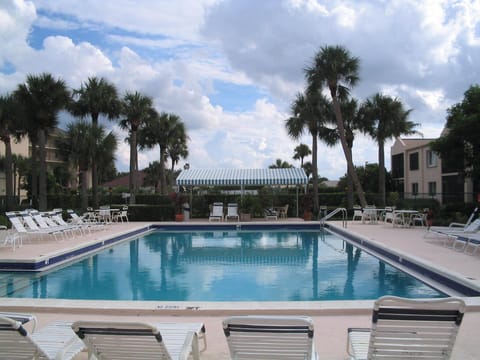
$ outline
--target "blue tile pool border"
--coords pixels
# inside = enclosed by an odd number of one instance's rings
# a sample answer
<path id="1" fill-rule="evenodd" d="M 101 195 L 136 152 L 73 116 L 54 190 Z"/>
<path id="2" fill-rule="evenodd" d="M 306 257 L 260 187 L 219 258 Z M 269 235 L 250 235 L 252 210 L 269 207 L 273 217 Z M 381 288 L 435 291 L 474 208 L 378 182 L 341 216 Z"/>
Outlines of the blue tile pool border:
<path id="1" fill-rule="evenodd" d="M 480 291 L 469 286 L 457 280 L 438 273 L 419 263 L 413 261 L 404 256 L 390 252 L 386 249 L 371 242 L 366 239 L 352 233 L 344 229 L 326 224 L 326 228 L 330 230 L 333 233 L 340 236 L 355 245 L 359 245 L 364 248 L 370 250 L 372 255 L 378 254 L 389 260 L 392 265 L 398 264 L 433 281 L 453 290 L 467 297 L 475 297 L 480 296 Z"/>

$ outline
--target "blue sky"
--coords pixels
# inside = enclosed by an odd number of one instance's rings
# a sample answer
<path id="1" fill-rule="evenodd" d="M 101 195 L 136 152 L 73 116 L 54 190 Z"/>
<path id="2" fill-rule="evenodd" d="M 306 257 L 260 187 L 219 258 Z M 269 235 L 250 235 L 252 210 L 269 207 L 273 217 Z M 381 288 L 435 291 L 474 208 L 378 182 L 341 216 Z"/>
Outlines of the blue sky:
<path id="1" fill-rule="evenodd" d="M 299 162 L 292 159 L 293 150 L 298 143 L 288 138 L 284 125 L 294 96 L 306 86 L 302 70 L 310 64 L 315 53 L 324 45 L 342 45 L 360 59 L 360 81 L 351 94 L 361 102 L 378 92 L 399 98 L 412 111 L 410 119 L 419 124 L 418 129 L 426 138 L 437 137 L 445 124 L 446 108 L 460 101 L 471 84 L 480 82 L 480 1 L 430 1 L 407 0 L 398 1 L 242 0 L 182 0 L 176 1 L 74 0 L 0 0 L 0 94 L 12 91 L 29 74 L 48 72 L 64 79 L 70 87 L 77 88 L 90 76 L 104 77 L 116 85 L 120 92 L 139 91 L 152 97 L 157 110 L 177 113 L 188 127 L 190 156 L 186 161 L 194 168 L 265 168 L 279 158 L 299 167 Z M 329 148 L 321 144 L 319 151 L 319 171 L 321 176 L 335 180 L 344 175 L 346 166 L 340 146 Z M 354 145 L 354 162 L 358 165 L 377 162 L 377 147 L 369 137 L 357 134 Z M 104 125 L 115 132 L 120 140 L 116 163 L 118 170 L 128 171 L 129 151 L 123 140 L 126 135 L 112 122 L 103 121 Z M 138 154 L 141 168 L 158 159 L 158 149 Z M 305 135 L 300 141 L 311 146 L 311 139 Z M 62 124 L 72 119 L 64 117 Z M 390 141 L 386 149 L 389 156 Z"/>

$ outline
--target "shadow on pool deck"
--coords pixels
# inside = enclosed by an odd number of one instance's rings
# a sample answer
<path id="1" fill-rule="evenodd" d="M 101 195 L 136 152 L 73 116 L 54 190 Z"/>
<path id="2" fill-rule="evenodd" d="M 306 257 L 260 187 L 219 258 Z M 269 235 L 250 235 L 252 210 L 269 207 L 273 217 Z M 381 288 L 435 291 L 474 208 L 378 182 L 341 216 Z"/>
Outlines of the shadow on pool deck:
<path id="1" fill-rule="evenodd" d="M 315 325 L 315 344 L 321 359 L 340 360 L 347 359 L 346 349 L 346 335 L 348 327 L 367 327 L 371 324 L 370 316 L 373 301 L 346 301 L 297 303 L 293 302 L 263 303 L 196 303 L 188 309 L 181 304 L 154 302 L 70 301 L 65 300 L 9 299 L 0 299 L 0 311 L 28 312 L 37 315 L 40 327 L 53 319 L 75 320 L 82 319 L 103 319 L 152 322 L 170 321 L 189 322 L 204 322 L 206 326 L 208 346 L 207 350 L 201 354 L 201 359 L 228 359 L 228 351 L 221 324 L 224 317 L 233 314 L 259 313 L 308 315 L 313 318 Z M 479 284 L 480 270 L 480 256 L 470 256 L 442 246 L 442 241 L 425 241 L 425 228 L 396 228 L 382 223 L 374 225 L 348 222 L 349 231 L 429 263 L 433 266 Z M 87 242 L 98 241 L 126 231 L 147 226 L 149 223 L 112 224 L 107 230 L 90 234 L 85 237 L 61 241 L 49 240 L 33 243 L 28 243 L 14 253 L 10 247 L 0 248 L 0 259 L 30 259 L 82 245 Z M 467 312 L 458 336 L 452 359 L 464 360 L 477 359 L 480 348 L 476 336 L 480 322 L 480 298 L 467 298 Z M 85 359 L 87 355 L 81 354 L 77 359 Z M 331 222 L 335 226 L 341 226 L 341 223 Z"/>

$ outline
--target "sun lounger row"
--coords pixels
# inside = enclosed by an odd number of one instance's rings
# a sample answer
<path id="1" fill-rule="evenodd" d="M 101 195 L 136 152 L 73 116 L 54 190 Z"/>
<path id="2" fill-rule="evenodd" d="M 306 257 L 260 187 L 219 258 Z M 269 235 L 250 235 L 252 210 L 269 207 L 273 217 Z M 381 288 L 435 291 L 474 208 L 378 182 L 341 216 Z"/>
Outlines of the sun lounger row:
<path id="1" fill-rule="evenodd" d="M 186 359 L 190 357 L 196 360 L 200 358 L 199 340 L 203 340 L 203 352 L 207 347 L 205 329 L 203 323 L 170 323 L 148 324 L 140 322 L 78 321 L 72 323 L 56 321 L 35 332 L 27 332 L 25 323 L 29 323 L 34 317 L 30 315 L 0 313 L 0 346 L 2 358 L 71 359 L 83 350 L 88 351 L 90 359 Z M 416 300 L 385 296 L 374 302 L 371 329 L 348 328 L 347 352 L 352 359 L 404 359 L 408 358 L 449 359 L 465 312 L 465 303 L 459 298 Z M 232 316 L 225 319 L 222 324 L 231 359 L 270 360 L 318 360 L 314 339 L 315 333 L 313 320 L 306 316 L 269 316 Z"/>
<path id="2" fill-rule="evenodd" d="M 27 211 L 17 212 L 6 212 L 6 215 L 12 226 L 12 229 L 5 238 L 5 244 L 11 244 L 14 251 L 16 247 L 21 246 L 26 238 L 31 239 L 42 239 L 48 236 L 52 237 L 57 241 L 71 238 L 82 235 L 97 229 L 103 228 L 104 225 L 97 222 L 85 222 L 81 220 L 68 223 L 62 218 L 61 214 L 55 211 L 45 213 L 41 213 L 33 208 Z"/>

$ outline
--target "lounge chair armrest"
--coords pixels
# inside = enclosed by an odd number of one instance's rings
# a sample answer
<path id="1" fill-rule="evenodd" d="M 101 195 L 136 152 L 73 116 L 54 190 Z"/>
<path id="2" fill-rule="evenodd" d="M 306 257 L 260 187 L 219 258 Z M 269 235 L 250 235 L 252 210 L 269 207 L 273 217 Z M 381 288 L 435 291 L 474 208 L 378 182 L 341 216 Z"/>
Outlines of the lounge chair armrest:
<path id="1" fill-rule="evenodd" d="M 185 339 L 182 350 L 179 357 L 180 360 L 184 359 L 187 360 L 189 357 L 190 353 L 191 353 L 194 360 L 198 360 L 200 359 L 199 354 L 198 341 L 197 334 L 193 331 L 189 331 L 186 336 Z"/>
<path id="2" fill-rule="evenodd" d="M 449 227 L 465 227 L 466 225 L 467 224 L 461 223 L 453 222 L 449 224 Z"/>
<path id="3" fill-rule="evenodd" d="M 368 347 L 368 341 L 371 330 L 370 328 L 348 328 L 347 346 L 346 350 L 351 359 L 357 359 L 357 354 L 355 354 L 352 348 L 352 339 L 351 335 L 352 333 L 361 334 L 363 339 L 362 343 L 365 342 L 364 346 Z"/>

